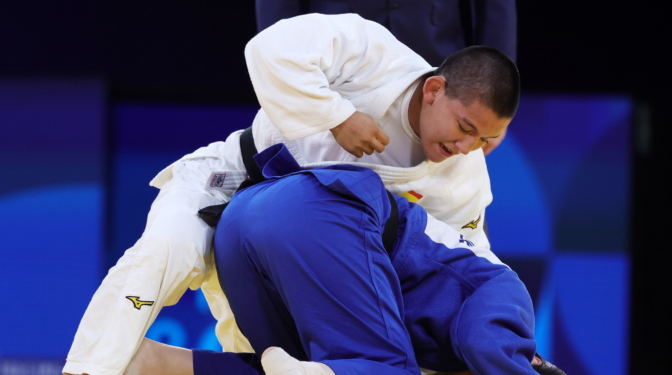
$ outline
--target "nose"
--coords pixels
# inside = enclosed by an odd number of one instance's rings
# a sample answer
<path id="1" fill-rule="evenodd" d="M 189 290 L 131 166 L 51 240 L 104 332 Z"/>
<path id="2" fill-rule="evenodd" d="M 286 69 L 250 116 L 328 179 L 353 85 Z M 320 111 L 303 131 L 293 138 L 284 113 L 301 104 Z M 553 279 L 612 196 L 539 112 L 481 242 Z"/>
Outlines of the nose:
<path id="1" fill-rule="evenodd" d="M 462 139 L 456 142 L 455 144 L 460 153 L 465 155 L 479 147 L 477 145 L 479 139 L 480 138 L 469 135 L 464 135 L 466 136 Z"/>

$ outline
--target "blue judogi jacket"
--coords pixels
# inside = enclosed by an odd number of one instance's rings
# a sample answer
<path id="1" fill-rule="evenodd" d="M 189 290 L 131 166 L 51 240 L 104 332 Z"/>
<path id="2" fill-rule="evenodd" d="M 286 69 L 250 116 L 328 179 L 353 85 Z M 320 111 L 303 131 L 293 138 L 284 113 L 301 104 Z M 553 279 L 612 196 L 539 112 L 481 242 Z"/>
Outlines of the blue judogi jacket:
<path id="1" fill-rule="evenodd" d="M 391 263 L 398 276 L 401 288 L 402 300 L 398 302 L 405 326 L 411 339 L 417 363 L 421 367 L 437 371 L 461 371 L 470 369 L 476 374 L 536 374 L 530 364 L 536 348 L 533 336 L 534 319 L 532 303 L 526 288 L 514 272 L 504 265 L 492 263 L 484 258 L 478 257 L 468 248 L 448 248 L 443 244 L 435 242 L 425 233 L 427 214 L 423 208 L 400 197 L 395 197 L 398 208 L 399 224 L 396 241 L 390 256 Z M 336 192 L 365 203 L 380 221 L 381 234 L 390 213 L 390 204 L 381 180 L 372 170 L 350 165 L 339 165 L 303 171 L 285 147 L 279 143 L 254 157 L 267 181 L 266 185 L 295 174 L 311 174 L 324 186 Z M 196 374 L 262 374 L 257 360 L 250 356 L 194 350 L 194 368 Z"/>

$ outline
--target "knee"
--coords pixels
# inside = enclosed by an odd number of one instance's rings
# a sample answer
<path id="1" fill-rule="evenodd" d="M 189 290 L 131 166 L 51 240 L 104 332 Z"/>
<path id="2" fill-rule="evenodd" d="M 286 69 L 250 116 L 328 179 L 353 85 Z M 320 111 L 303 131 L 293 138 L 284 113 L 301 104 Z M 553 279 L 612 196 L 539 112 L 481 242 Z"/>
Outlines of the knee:
<path id="1" fill-rule="evenodd" d="M 187 219 L 172 217 L 168 217 L 156 221 L 147 227 L 140 240 L 134 247 L 136 255 L 135 264 L 142 263 L 153 268 L 165 270 L 169 268 L 190 268 L 184 272 L 188 272 L 195 267 L 204 271 L 207 256 L 211 246 L 212 228 L 195 221 L 200 219 L 194 215 L 194 218 Z"/>

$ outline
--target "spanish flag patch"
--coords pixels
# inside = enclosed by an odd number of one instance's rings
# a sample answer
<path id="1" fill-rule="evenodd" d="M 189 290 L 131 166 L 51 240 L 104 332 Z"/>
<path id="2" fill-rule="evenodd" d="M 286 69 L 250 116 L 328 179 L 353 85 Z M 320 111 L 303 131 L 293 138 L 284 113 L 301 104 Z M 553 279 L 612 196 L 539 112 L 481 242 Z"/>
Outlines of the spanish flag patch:
<path id="1" fill-rule="evenodd" d="M 398 195 L 402 197 L 405 197 L 409 202 L 414 203 L 418 201 L 424 197 L 420 194 L 412 190 L 410 191 L 399 194 Z"/>

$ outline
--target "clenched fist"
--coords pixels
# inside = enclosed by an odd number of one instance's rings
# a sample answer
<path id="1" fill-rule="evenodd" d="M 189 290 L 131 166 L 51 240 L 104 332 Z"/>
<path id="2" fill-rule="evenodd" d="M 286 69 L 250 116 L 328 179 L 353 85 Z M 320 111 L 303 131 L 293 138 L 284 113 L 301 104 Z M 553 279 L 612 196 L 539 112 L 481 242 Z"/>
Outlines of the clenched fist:
<path id="1" fill-rule="evenodd" d="M 355 112 L 345 121 L 331 130 L 332 133 L 338 144 L 350 153 L 359 158 L 365 153 L 370 156 L 374 151 L 381 153 L 389 143 L 389 138 L 378 126 L 374 121 L 372 117 L 361 112 Z"/>

